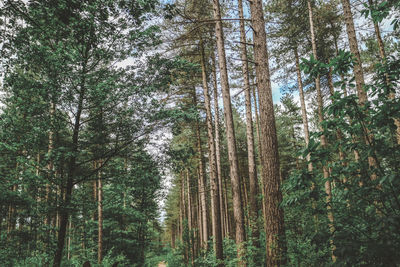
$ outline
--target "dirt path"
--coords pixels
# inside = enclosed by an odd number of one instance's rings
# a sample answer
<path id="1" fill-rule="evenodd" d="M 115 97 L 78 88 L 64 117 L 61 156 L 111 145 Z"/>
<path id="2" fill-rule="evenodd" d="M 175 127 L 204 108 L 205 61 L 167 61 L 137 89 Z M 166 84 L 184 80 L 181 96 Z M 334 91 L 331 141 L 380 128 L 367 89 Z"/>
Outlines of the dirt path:
<path id="1" fill-rule="evenodd" d="M 166 267 L 167 266 L 165 262 L 160 262 L 158 265 L 158 267 Z"/>

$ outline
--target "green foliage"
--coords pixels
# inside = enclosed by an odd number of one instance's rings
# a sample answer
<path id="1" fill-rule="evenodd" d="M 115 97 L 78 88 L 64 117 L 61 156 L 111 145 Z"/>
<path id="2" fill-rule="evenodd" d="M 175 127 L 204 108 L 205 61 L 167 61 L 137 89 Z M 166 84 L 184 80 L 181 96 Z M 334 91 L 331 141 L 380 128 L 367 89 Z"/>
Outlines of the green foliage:
<path id="1" fill-rule="evenodd" d="M 164 107 L 155 94 L 167 92 L 180 66 L 185 64 L 177 60 L 165 60 L 158 54 L 140 61 L 146 51 L 160 44 L 159 27 L 148 23 L 158 4 L 157 0 L 131 1 L 89 1 L 7 1 L 2 7 L 1 16 L 5 16 L 4 34 L 9 38 L 2 48 L 2 92 L 0 122 L 0 150 L 2 157 L 0 164 L 0 262 L 6 266 L 31 265 L 43 266 L 51 264 L 57 246 L 56 241 L 60 226 L 59 218 L 68 213 L 67 233 L 63 258 L 71 258 L 63 263 L 67 266 L 81 266 L 84 261 L 97 262 L 97 201 L 94 197 L 93 184 L 101 177 L 104 187 L 103 211 L 104 217 L 103 231 L 104 267 L 118 260 L 124 264 L 142 266 L 148 249 L 160 230 L 154 230 L 157 217 L 157 202 L 161 185 L 160 167 L 147 151 L 149 140 L 148 135 L 161 124 Z M 163 71 L 155 71 L 156 66 L 164 66 Z M 67 195 L 69 187 L 72 195 Z"/>
<path id="2" fill-rule="evenodd" d="M 325 110 L 326 119 L 323 124 L 323 132 L 313 133 L 311 143 L 302 153 L 303 157 L 310 154 L 314 169 L 311 173 L 306 168 L 292 172 L 284 187 L 284 200 L 282 204 L 285 209 L 285 214 L 290 265 L 303 266 L 330 266 L 331 241 L 335 246 L 336 264 L 343 266 L 397 266 L 400 260 L 396 251 L 400 248 L 399 215 L 400 217 L 399 194 L 400 187 L 399 178 L 399 146 L 395 138 L 396 127 L 393 120 L 400 117 L 398 99 L 388 97 L 400 80 L 399 59 L 392 56 L 387 62 L 376 66 L 374 78 L 366 88 L 370 100 L 361 107 L 358 103 L 358 98 L 354 95 L 344 96 L 336 91 L 331 104 Z M 325 165 L 329 166 L 330 173 L 329 180 L 333 186 L 331 207 L 334 218 L 335 231 L 331 234 L 328 225 L 324 186 L 325 182 L 320 169 Z M 342 51 L 337 58 L 330 62 L 336 73 L 346 74 L 346 69 L 350 70 L 350 65 L 341 62 L 349 62 L 350 55 Z M 329 147 L 324 148 L 320 146 L 318 139 L 322 133 L 328 138 Z M 342 162 L 337 155 L 340 150 L 346 157 Z M 359 160 L 354 160 L 354 152 L 360 155 Z M 336 137 L 339 130 L 341 138 Z M 390 76 L 390 84 L 386 81 Z M 345 82 L 341 86 L 348 86 Z M 375 162 L 371 166 L 371 159 Z"/>
<path id="3" fill-rule="evenodd" d="M 236 267 L 238 262 L 237 253 L 237 248 L 234 240 L 225 237 L 223 244 L 224 256 L 224 266 L 229 267 Z M 187 266 L 192 266 L 190 262 L 189 265 L 185 265 L 184 258 L 184 248 L 181 242 L 175 249 L 171 249 L 166 257 L 166 261 L 168 262 L 168 266 L 174 267 Z M 215 257 L 215 254 L 212 247 L 212 243 L 213 242 L 209 241 L 210 247 L 208 251 L 204 252 L 204 254 L 200 256 L 195 259 L 195 266 L 204 267 L 209 267 L 218 266 L 218 263 Z M 253 247 L 250 240 L 246 245 L 248 253 L 247 252 L 246 258 L 249 267 L 258 267 L 257 263 L 255 263 L 254 255 L 260 255 L 256 250 L 258 248 Z M 261 240 L 261 244 L 265 244 L 265 240 Z M 265 251 L 265 247 L 262 246 L 263 251 Z"/>

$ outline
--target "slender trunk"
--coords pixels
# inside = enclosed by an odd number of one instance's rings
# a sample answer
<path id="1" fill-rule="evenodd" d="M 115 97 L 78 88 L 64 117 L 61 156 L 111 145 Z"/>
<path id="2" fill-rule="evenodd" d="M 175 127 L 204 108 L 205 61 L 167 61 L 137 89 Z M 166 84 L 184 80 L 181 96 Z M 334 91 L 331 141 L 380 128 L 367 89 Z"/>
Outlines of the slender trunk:
<path id="1" fill-rule="evenodd" d="M 67 250 L 67 259 L 70 260 L 71 256 L 71 239 L 72 223 L 72 219 L 70 216 L 68 228 L 68 233 Z"/>
<path id="2" fill-rule="evenodd" d="M 224 194 L 222 188 L 223 187 L 222 182 L 221 158 L 220 149 L 219 116 L 218 91 L 217 80 L 216 65 L 215 54 L 213 50 L 212 55 L 212 70 L 213 82 L 214 92 L 213 90 L 214 98 L 214 115 L 215 139 L 217 171 L 219 190 L 220 205 L 221 223 L 221 228 L 224 238 L 227 234 L 227 226 L 226 217 L 224 217 L 225 213 L 225 209 Z"/>
<path id="3" fill-rule="evenodd" d="M 213 234 L 214 248 L 217 260 L 223 261 L 223 250 L 221 224 L 220 201 L 219 190 L 218 177 L 218 173 L 216 161 L 216 151 L 214 140 L 212 120 L 211 103 L 211 99 L 207 80 L 207 76 L 205 58 L 204 45 L 202 40 L 200 40 L 201 63 L 202 71 L 202 79 L 203 85 L 204 101 L 206 112 L 206 119 L 208 138 L 208 142 L 210 173 L 211 199 L 212 230 Z M 223 266 L 223 264 L 219 264 L 218 266 Z"/>
<path id="4" fill-rule="evenodd" d="M 54 101 L 51 101 L 49 110 L 50 120 L 50 128 L 48 138 L 48 151 L 47 151 L 49 158 L 50 156 L 49 161 L 47 165 L 47 169 L 48 173 L 46 187 L 46 193 L 45 197 L 47 205 L 48 207 L 50 204 L 50 190 L 51 192 L 50 186 L 53 176 L 54 166 L 52 158 L 52 152 L 54 148 L 54 129 L 53 131 L 54 123 L 54 117 L 56 108 L 55 105 Z M 44 224 L 49 226 L 51 217 L 50 213 L 49 212 L 45 218 Z"/>
<path id="5" fill-rule="evenodd" d="M 386 58 L 384 44 L 381 35 L 379 26 L 377 22 L 373 21 L 374 29 L 378 45 L 379 49 L 380 56 L 381 60 L 384 60 Z M 368 4 L 370 7 L 371 9 L 374 5 L 374 4 L 373 0 L 368 0 Z"/>
<path id="6" fill-rule="evenodd" d="M 384 43 L 382 38 L 379 26 L 377 22 L 373 22 L 374 26 L 374 29 L 379 49 L 380 59 L 381 57 L 381 62 L 384 62 L 386 59 L 386 55 Z M 400 146 L 400 121 L 398 118 L 394 118 L 394 123 L 396 126 L 396 136 L 397 144 L 399 144 Z M 391 91 L 393 92 L 389 92 L 389 98 L 391 99 L 395 99 L 395 92 Z M 385 74 L 386 78 L 386 81 L 387 85 L 390 85 L 390 79 L 388 74 Z M 368 2 L 371 7 L 374 5 L 373 0 L 368 0 Z"/>
<path id="7" fill-rule="evenodd" d="M 342 0 L 342 2 L 344 17 L 350 48 L 351 53 L 355 56 L 356 64 L 354 64 L 354 72 L 356 84 L 357 93 L 359 98 L 359 104 L 364 105 L 367 100 L 367 95 L 363 88 L 365 83 L 361 60 L 358 45 L 353 18 L 351 10 L 350 1 L 348 0 Z"/>
<path id="8" fill-rule="evenodd" d="M 230 166 L 231 181 L 233 196 L 233 206 L 236 230 L 236 241 L 238 249 L 237 254 L 240 266 L 246 266 L 246 262 L 244 258 L 246 254 L 245 243 L 246 240 L 245 235 L 245 229 L 243 211 L 240 189 L 240 185 L 241 181 L 239 175 L 239 170 L 236 146 L 236 142 L 230 95 L 228 76 L 226 62 L 226 58 L 224 44 L 224 39 L 219 0 L 213 0 L 213 7 L 215 23 L 215 32 L 217 41 L 217 45 L 221 83 L 224 107 L 224 112 L 226 125 L 228 149 L 228 155 Z"/>
<path id="9" fill-rule="evenodd" d="M 242 70 L 244 86 L 245 95 L 246 117 L 246 132 L 248 153 L 248 163 L 249 185 L 250 189 L 249 200 L 249 219 L 253 240 L 253 244 L 256 248 L 260 247 L 258 240 L 259 238 L 258 215 L 260 205 L 258 199 L 259 190 L 258 186 L 257 171 L 255 158 L 253 125 L 251 101 L 251 92 L 249 76 L 249 71 L 247 53 L 243 8 L 242 0 L 238 0 L 240 27 L 241 56 L 242 64 Z"/>
<path id="10" fill-rule="evenodd" d="M 191 263 L 193 267 L 194 265 L 195 255 L 195 251 L 193 233 L 193 215 L 192 208 L 193 210 L 192 203 L 192 199 L 190 181 L 190 176 L 189 171 L 187 168 L 185 172 L 186 176 L 187 192 L 187 196 L 188 202 L 187 200 L 188 206 L 188 225 L 189 237 L 191 256 Z"/>
<path id="11" fill-rule="evenodd" d="M 93 196 L 93 200 L 96 204 L 98 198 L 97 195 L 98 190 L 97 188 L 97 184 L 98 180 L 93 180 L 92 184 Z M 95 221 L 96 217 L 96 211 L 94 211 L 92 215 L 92 220 Z M 96 169 L 96 162 L 94 162 L 93 165 L 94 165 L 94 169 Z"/>
<path id="12" fill-rule="evenodd" d="M 226 236 L 230 238 L 233 238 L 233 233 L 234 233 L 233 229 L 232 222 L 229 210 L 228 194 L 227 177 L 225 176 L 223 177 L 224 189 L 224 204 L 225 211 L 224 215 L 226 223 Z"/>
<path id="13" fill-rule="evenodd" d="M 8 212 L 7 229 L 7 233 L 10 234 L 15 228 L 16 223 L 15 214 L 16 209 L 14 204 L 12 203 L 9 204 Z M 11 189 L 13 192 L 17 191 L 18 186 L 15 184 L 11 187 Z M 16 171 L 17 175 L 16 178 L 18 181 L 18 168 L 19 164 L 17 162 L 16 167 Z M 7 238 L 11 237 L 9 236 L 9 234 Z"/>
<path id="14" fill-rule="evenodd" d="M 183 185 L 182 184 L 182 179 L 181 182 L 179 194 L 179 236 L 180 240 L 182 243 L 183 245 L 183 223 L 184 217 L 183 204 L 184 206 L 183 199 L 183 194 L 182 189 Z"/>
<path id="15" fill-rule="evenodd" d="M 205 169 L 205 165 L 203 155 L 201 139 L 199 122 L 196 120 L 196 127 L 197 149 L 199 164 L 199 182 L 200 202 L 202 218 L 202 228 L 203 226 L 202 232 L 203 236 L 202 238 L 203 242 L 203 246 L 206 250 L 208 247 L 208 239 L 209 235 L 208 218 L 207 191 L 207 186 L 206 179 L 204 171 Z M 194 90 L 193 94 L 194 106 L 197 106 L 197 100 L 196 93 Z"/>
<path id="16" fill-rule="evenodd" d="M 189 260 L 189 253 L 190 239 L 186 239 L 187 235 L 185 233 L 186 229 L 185 225 L 186 227 L 185 219 L 187 219 L 186 199 L 185 184 L 185 179 L 184 174 L 185 173 L 181 172 L 181 193 L 182 213 L 182 242 L 184 249 L 184 262 L 187 267 Z M 144 260 L 144 255 L 143 258 Z"/>
<path id="17" fill-rule="evenodd" d="M 199 251 L 204 247 L 203 230 L 204 228 L 202 224 L 203 220 L 202 219 L 201 200 L 200 193 L 200 187 L 201 189 L 200 182 L 200 176 L 198 168 L 197 170 L 197 180 L 198 184 L 196 197 L 197 205 L 197 218 L 198 230 L 199 236 L 198 234 L 199 240 L 199 245 L 198 249 Z"/>
<path id="18" fill-rule="evenodd" d="M 71 202 L 72 191 L 73 187 L 73 181 L 75 176 L 76 166 L 76 160 L 74 157 L 70 162 L 69 170 L 69 174 L 66 187 L 66 197 L 63 206 L 60 212 L 60 225 L 58 234 L 57 247 L 53 263 L 53 267 L 60 267 L 62 259 L 62 253 L 64 248 L 65 242 L 66 230 L 67 228 L 69 215 L 68 208 Z"/>
<path id="19" fill-rule="evenodd" d="M 308 146 L 310 138 L 309 135 L 309 130 L 307 112 L 304 95 L 303 86 L 300 68 L 299 57 L 297 47 L 295 47 L 294 50 L 296 65 L 297 80 L 298 82 L 299 93 L 301 108 L 303 125 L 305 140 L 306 146 Z M 308 165 L 308 170 L 311 172 L 313 170 L 313 166 L 311 162 L 310 161 L 310 156 L 308 153 L 307 157 Z"/>
<path id="20" fill-rule="evenodd" d="M 81 114 L 83 109 L 83 103 L 85 92 L 85 82 L 86 64 L 84 64 L 82 71 L 83 75 L 80 87 L 80 91 L 78 101 L 78 106 L 75 118 L 72 141 L 71 157 L 68 166 L 68 173 L 66 185 L 65 197 L 64 204 L 60 212 L 60 226 L 59 230 L 57 243 L 57 247 L 53 262 L 53 267 L 60 267 L 62 259 L 62 253 L 64 248 L 66 231 L 68 223 L 69 213 L 69 207 L 71 203 L 72 191 L 77 169 L 76 162 L 76 155 L 78 151 L 78 142 L 79 138 Z"/>
<path id="21" fill-rule="evenodd" d="M 272 94 L 270 78 L 265 26 L 263 8 L 261 0 L 252 0 L 250 5 L 254 44 L 254 54 L 256 65 L 257 86 L 259 95 L 260 107 L 260 122 L 262 145 L 262 152 L 264 155 L 263 166 L 263 176 L 265 195 L 265 212 L 264 216 L 265 220 L 266 240 L 266 260 L 267 266 L 275 266 L 285 264 L 285 259 L 286 249 L 284 227 L 284 216 L 283 211 L 279 206 L 282 199 L 282 194 L 280 188 L 280 173 L 278 149 Z"/>
<path id="22" fill-rule="evenodd" d="M 353 17 L 349 0 L 342 0 L 343 11 L 344 15 L 351 53 L 355 56 L 356 63 L 353 68 L 356 83 L 356 87 L 360 105 L 363 106 L 368 101 L 367 95 L 365 90 L 364 92 L 364 86 L 365 84 L 362 63 L 359 51 L 358 44 L 354 24 Z M 368 129 L 364 134 L 364 142 L 368 145 L 373 138 Z M 368 163 L 370 167 L 376 167 L 376 158 L 369 156 L 368 159 Z M 372 180 L 376 179 L 376 174 L 372 173 L 370 177 Z M 355 152 L 356 161 L 360 158 L 356 150 Z"/>
<path id="23" fill-rule="evenodd" d="M 103 255 L 103 186 L 102 175 L 101 170 L 99 170 L 98 175 L 98 263 L 100 264 L 102 263 Z M 101 165 L 102 164 L 100 160 L 99 165 Z"/>
<path id="24" fill-rule="evenodd" d="M 327 207 L 328 212 L 329 226 L 331 233 L 335 232 L 334 223 L 334 218 L 331 209 L 332 192 L 331 191 L 331 184 L 329 180 L 329 171 L 327 166 L 323 166 L 323 174 L 325 181 L 325 188 Z M 323 113 L 323 102 L 321 89 L 320 84 L 320 79 L 319 74 L 315 80 L 315 84 L 317 93 L 318 113 L 318 117 L 321 131 L 323 130 L 321 125 L 324 120 Z M 313 13 L 311 4 L 311 0 L 307 0 L 308 6 L 310 26 L 311 37 L 313 54 L 315 59 L 318 60 L 317 51 L 316 41 L 315 37 L 313 19 Z M 335 262 L 337 257 L 334 254 L 335 246 L 331 240 L 331 253 L 332 261 Z M 327 141 L 325 135 L 321 135 L 321 146 L 325 148 L 327 145 Z"/>

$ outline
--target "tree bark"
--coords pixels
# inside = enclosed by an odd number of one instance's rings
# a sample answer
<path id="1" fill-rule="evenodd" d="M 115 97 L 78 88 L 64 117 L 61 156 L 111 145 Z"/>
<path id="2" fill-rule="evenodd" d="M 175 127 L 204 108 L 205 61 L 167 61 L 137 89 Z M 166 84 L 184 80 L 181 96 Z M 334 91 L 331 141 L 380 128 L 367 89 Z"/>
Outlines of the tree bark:
<path id="1" fill-rule="evenodd" d="M 331 185 L 329 178 L 329 171 L 327 166 L 323 166 L 323 176 L 325 180 L 325 190 L 326 196 L 327 208 L 329 223 L 329 228 L 332 234 L 335 230 L 334 225 L 334 218 L 333 214 L 331 210 L 331 202 L 332 198 Z M 320 85 L 320 79 L 319 74 L 315 80 L 315 84 L 317 93 L 318 115 L 320 130 L 323 131 L 322 124 L 324 120 L 323 113 L 323 104 L 322 93 Z M 315 37 L 313 19 L 313 12 L 311 4 L 311 0 L 307 1 L 308 6 L 310 26 L 311 37 L 313 54 L 315 59 L 318 60 L 317 51 L 316 41 Z M 332 261 L 335 262 L 337 257 L 334 255 L 335 247 L 331 239 L 331 253 Z M 321 145 L 324 149 L 327 145 L 327 141 L 325 135 L 321 135 L 320 139 L 321 141 Z"/>
<path id="2" fill-rule="evenodd" d="M 53 267 L 60 267 L 62 259 L 62 253 L 64 248 L 65 242 L 66 231 L 68 223 L 69 215 L 69 208 L 71 201 L 74 180 L 75 180 L 77 166 L 76 165 L 76 155 L 78 151 L 78 141 L 79 139 L 81 114 L 83 109 L 83 103 L 85 92 L 85 81 L 86 65 L 84 62 L 82 70 L 83 75 L 80 86 L 80 90 L 79 94 L 77 111 L 75 117 L 72 141 L 71 157 L 69 161 L 68 168 L 68 174 L 65 189 L 66 187 L 64 204 L 60 212 L 60 226 L 59 230 L 57 243 L 57 247 L 53 262 Z"/>
<path id="3" fill-rule="evenodd" d="M 212 227 L 214 246 L 214 250 L 216 255 L 216 259 L 222 262 L 223 260 L 223 253 L 221 223 L 220 203 L 219 188 L 217 168 L 216 159 L 216 150 L 214 140 L 212 120 L 211 101 L 207 79 L 206 64 L 204 46 L 202 39 L 200 39 L 201 66 L 202 70 L 202 76 L 204 99 L 204 103 L 206 111 L 206 119 L 208 138 L 208 147 L 210 171 L 211 200 Z M 223 266 L 223 264 L 218 264 L 218 266 Z"/>
<path id="4" fill-rule="evenodd" d="M 221 158 L 220 148 L 219 117 L 218 91 L 217 80 L 215 54 L 213 50 L 211 55 L 212 63 L 212 67 L 213 85 L 214 89 L 213 93 L 214 97 L 214 115 L 215 139 L 216 155 L 217 171 L 219 190 L 220 203 L 221 223 L 221 229 L 223 234 L 223 238 L 228 235 L 228 230 L 227 223 L 225 215 L 225 205 L 223 188 L 222 181 Z"/>
<path id="5" fill-rule="evenodd" d="M 188 218 L 188 222 L 189 238 L 191 254 L 191 261 L 193 267 L 194 265 L 195 255 L 195 251 L 193 233 L 193 215 L 192 208 L 193 210 L 192 203 L 192 198 L 190 182 L 190 176 L 188 168 L 187 170 L 186 168 L 185 172 L 187 188 L 188 210 L 188 215 L 187 213 Z"/>
<path id="6" fill-rule="evenodd" d="M 101 169 L 98 173 L 98 223 L 98 264 L 102 264 L 103 254 L 103 188 L 102 184 L 103 184 L 101 172 Z M 102 164 L 100 160 L 99 165 L 101 165 Z"/>
<path id="7" fill-rule="evenodd" d="M 381 57 L 381 62 L 384 62 L 386 59 L 386 55 L 384 43 L 382 38 L 379 26 L 377 22 L 373 22 L 374 26 L 374 29 L 379 49 L 380 59 Z M 394 118 L 394 123 L 396 126 L 396 136 L 397 144 L 399 144 L 400 146 L 400 121 L 398 118 Z M 389 92 L 389 99 L 395 99 L 395 92 L 391 91 L 393 92 Z M 387 85 L 390 85 L 390 81 L 389 76 L 390 75 L 386 74 L 386 81 Z M 371 7 L 374 5 L 373 0 L 368 0 L 368 2 Z"/>
<path id="8" fill-rule="evenodd" d="M 71 234 L 72 230 L 72 220 L 71 216 L 69 220 L 68 233 L 67 250 L 67 259 L 70 260 L 71 256 L 71 240 L 72 238 L 71 239 L 72 232 Z"/>
<path id="9" fill-rule="evenodd" d="M 303 87 L 302 78 L 300 68 L 299 57 L 297 47 L 295 47 L 294 50 L 295 59 L 296 67 L 297 78 L 299 91 L 299 95 L 301 107 L 302 116 L 303 126 L 304 133 L 306 146 L 308 146 L 310 138 L 309 135 L 309 130 L 308 121 L 307 110 L 305 102 Z M 311 162 L 310 161 L 310 156 L 308 153 L 307 157 L 308 165 L 308 170 L 311 172 L 313 170 L 313 166 Z"/>
<path id="10" fill-rule="evenodd" d="M 258 152 L 261 167 L 262 166 L 263 166 L 263 156 L 261 144 L 262 143 L 261 136 L 260 128 L 259 115 L 257 101 L 257 97 L 255 87 L 252 88 L 254 101 L 254 109 L 256 121 L 256 129 L 258 140 Z M 263 185 L 264 183 L 262 179 L 261 178 L 260 184 L 261 182 L 261 189 L 262 197 L 263 201 L 261 202 L 262 206 L 262 211 L 264 215 L 266 213 L 265 208 L 265 203 L 264 199 L 265 193 L 264 191 L 265 189 Z M 262 168 L 261 168 L 260 173 L 260 177 L 264 177 L 262 172 Z"/>
<path id="11" fill-rule="evenodd" d="M 260 205 L 259 204 L 258 196 L 259 192 L 255 157 L 254 144 L 253 121 L 252 116 L 251 93 L 249 74 L 248 60 L 247 56 L 246 39 L 244 20 L 243 5 L 242 0 L 238 0 L 239 15 L 240 23 L 240 33 L 242 70 L 244 87 L 246 112 L 246 131 L 248 155 L 248 168 L 250 193 L 249 196 L 249 219 L 253 240 L 253 245 L 257 248 L 259 248 L 259 238 L 258 215 Z"/>
<path id="12" fill-rule="evenodd" d="M 47 165 L 47 172 L 48 170 L 47 178 L 48 180 L 46 184 L 46 193 L 45 197 L 47 205 L 49 206 L 50 204 L 50 195 L 51 191 L 50 187 L 51 181 L 53 177 L 53 171 L 54 166 L 52 156 L 52 152 L 54 148 L 54 129 L 53 131 L 54 123 L 54 119 L 56 107 L 54 101 L 51 101 L 49 110 L 50 122 L 50 128 L 51 126 L 48 136 L 48 149 L 47 153 L 49 157 L 49 161 Z M 44 221 L 45 226 L 50 224 L 51 216 L 49 212 L 45 218 L 45 223 Z"/>
<path id="13" fill-rule="evenodd" d="M 251 20 L 253 30 L 254 48 L 254 53 L 256 65 L 256 74 L 260 105 L 260 126 L 262 143 L 263 163 L 263 179 L 265 208 L 265 212 L 264 216 L 265 220 L 266 240 L 266 266 L 278 266 L 285 263 L 286 246 L 285 242 L 284 223 L 284 215 L 283 211 L 279 206 L 282 199 L 282 194 L 280 188 L 280 173 L 278 149 L 272 94 L 270 78 L 265 26 L 262 2 L 261 0 L 254 0 L 250 2 Z"/>
<path id="14" fill-rule="evenodd" d="M 224 39 L 219 0 L 213 0 L 213 7 L 215 23 L 215 32 L 217 41 L 217 45 L 221 83 L 224 107 L 224 113 L 226 126 L 228 149 L 228 155 L 230 167 L 231 180 L 233 196 L 233 206 L 236 231 L 236 243 L 238 248 L 237 253 L 239 260 L 239 266 L 246 266 L 246 260 L 243 258 L 246 254 L 245 244 L 246 239 L 245 234 L 245 229 L 243 211 L 240 190 L 240 182 L 238 162 L 236 147 L 236 142 L 230 95 L 230 91 L 228 77 L 224 44 Z"/>
<path id="15" fill-rule="evenodd" d="M 207 201 L 207 188 L 206 179 L 204 171 L 205 169 L 205 165 L 203 155 L 201 140 L 199 121 L 196 121 L 196 128 L 197 148 L 199 164 L 199 183 L 200 201 L 202 220 L 202 227 L 203 227 L 202 231 L 203 237 L 202 236 L 203 244 L 202 244 L 203 248 L 208 249 L 208 239 L 209 235 L 208 218 L 209 215 Z M 197 100 L 196 91 L 194 90 L 193 94 L 193 98 L 194 104 L 197 108 Z"/>
<path id="16" fill-rule="evenodd" d="M 355 56 L 356 62 L 353 68 L 355 77 L 357 93 L 359 100 L 359 105 L 364 106 L 368 99 L 367 96 L 366 91 L 364 91 L 364 87 L 365 83 L 363 70 L 358 45 L 354 24 L 353 17 L 349 0 L 342 0 L 342 3 L 344 15 L 350 48 L 351 53 Z M 373 138 L 368 129 L 364 134 L 364 142 L 368 145 Z M 368 163 L 371 168 L 375 167 L 377 163 L 374 157 L 368 156 Z M 376 179 L 376 174 L 372 173 L 370 177 L 371 181 L 372 180 Z M 360 157 L 357 151 L 355 151 L 355 157 L 357 161 Z"/>
<path id="17" fill-rule="evenodd" d="M 354 66 L 354 72 L 356 84 L 357 93 L 359 98 L 359 104 L 364 105 L 367 100 L 367 95 L 363 88 L 365 83 L 364 78 L 363 70 L 358 45 L 353 18 L 351 10 L 350 1 L 348 0 L 342 0 L 343 11 L 344 13 L 344 17 L 350 48 L 351 53 L 355 56 L 356 63 Z"/>
<path id="18" fill-rule="evenodd" d="M 197 215 L 198 233 L 199 243 L 198 250 L 200 253 L 200 250 L 204 247 L 203 232 L 202 217 L 201 203 L 200 190 L 201 186 L 200 185 L 200 176 L 198 168 L 197 169 L 197 184 L 198 182 L 196 198 L 197 204 Z"/>

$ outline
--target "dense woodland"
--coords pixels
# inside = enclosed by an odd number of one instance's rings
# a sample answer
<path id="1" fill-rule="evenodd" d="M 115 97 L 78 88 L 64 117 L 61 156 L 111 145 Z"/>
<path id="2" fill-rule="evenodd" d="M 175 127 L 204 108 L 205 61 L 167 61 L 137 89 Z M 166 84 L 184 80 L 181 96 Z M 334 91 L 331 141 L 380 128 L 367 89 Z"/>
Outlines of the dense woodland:
<path id="1" fill-rule="evenodd" d="M 229 1 L 207 0 L 4 0 L 0 4 L 0 91 L 0 266 L 219 266 L 268 266 L 400 266 L 400 2 L 396 0 L 241 0 Z"/>

